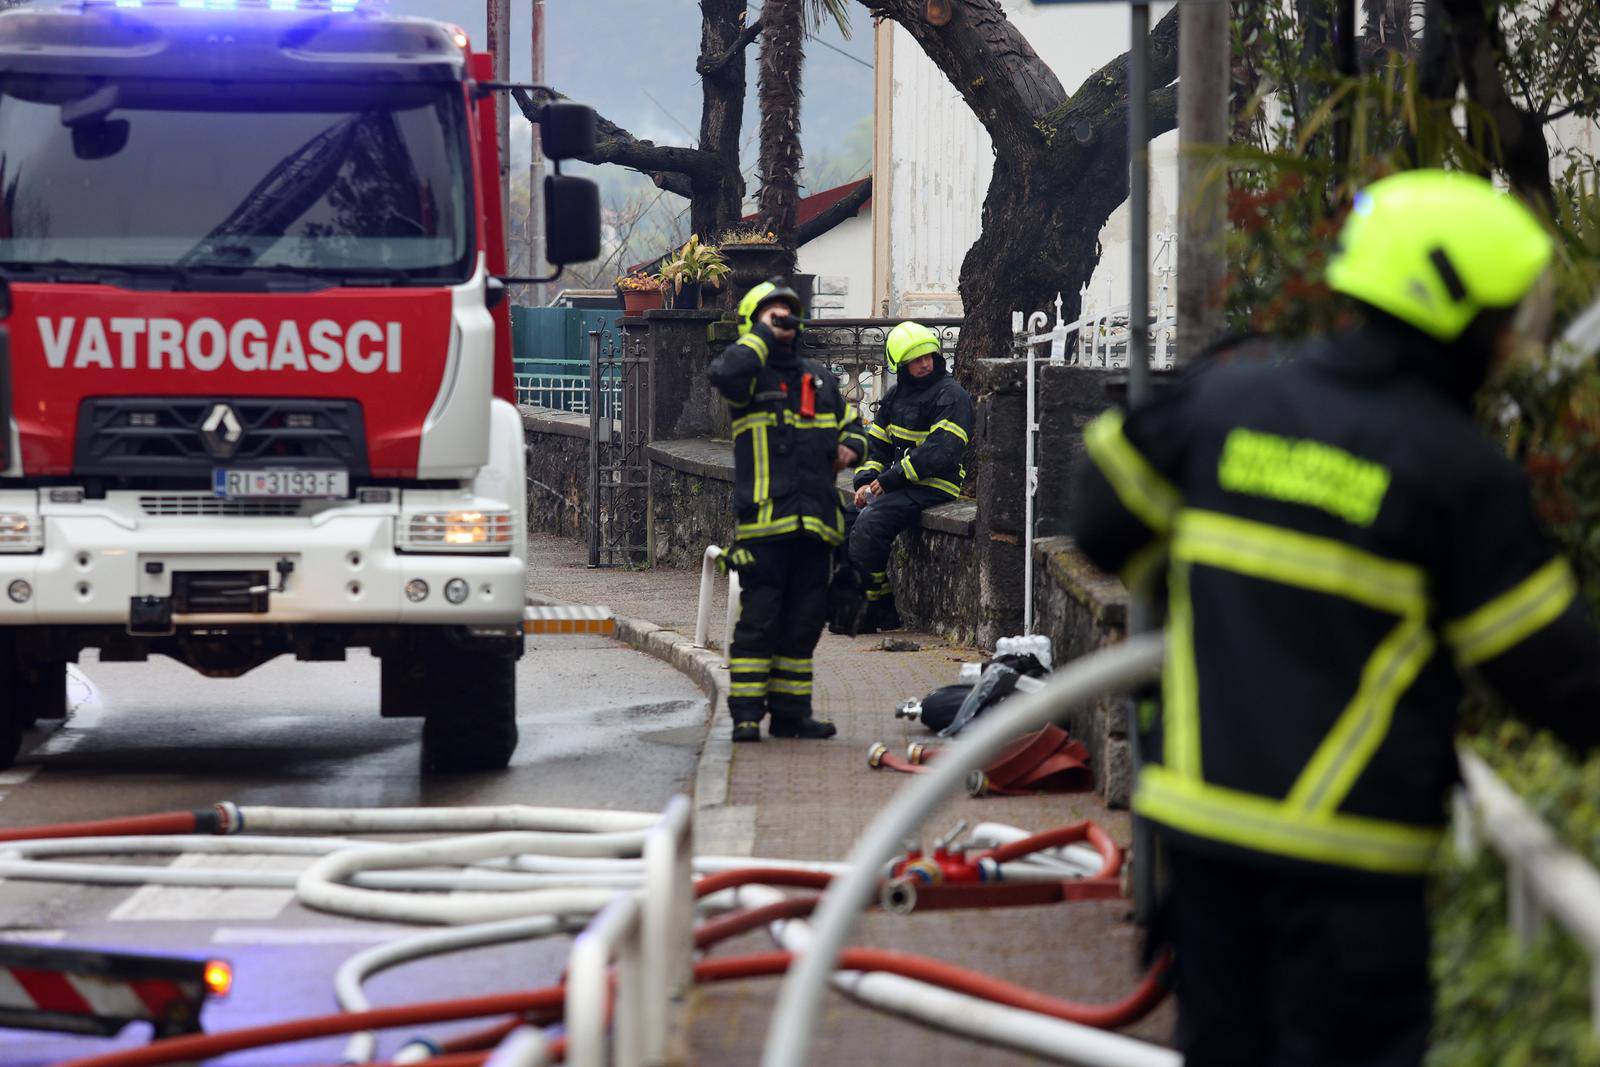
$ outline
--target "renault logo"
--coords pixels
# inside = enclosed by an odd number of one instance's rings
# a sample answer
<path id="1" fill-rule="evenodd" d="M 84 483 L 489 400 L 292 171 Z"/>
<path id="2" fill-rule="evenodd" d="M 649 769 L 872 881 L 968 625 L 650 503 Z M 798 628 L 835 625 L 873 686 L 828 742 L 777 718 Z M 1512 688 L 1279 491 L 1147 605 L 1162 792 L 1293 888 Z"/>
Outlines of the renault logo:
<path id="1" fill-rule="evenodd" d="M 228 403 L 218 403 L 212 408 L 200 428 L 203 443 L 210 456 L 220 460 L 229 459 L 237 450 L 243 434 L 243 427 L 233 408 Z"/>

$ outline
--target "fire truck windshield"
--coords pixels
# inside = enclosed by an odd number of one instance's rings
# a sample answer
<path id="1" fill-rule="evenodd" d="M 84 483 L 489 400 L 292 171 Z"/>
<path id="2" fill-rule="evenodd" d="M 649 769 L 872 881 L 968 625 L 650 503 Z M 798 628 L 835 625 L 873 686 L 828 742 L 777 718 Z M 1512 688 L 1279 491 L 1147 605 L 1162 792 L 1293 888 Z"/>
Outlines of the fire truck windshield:
<path id="1" fill-rule="evenodd" d="M 220 274 L 261 276 L 298 275 L 358 284 L 373 279 L 400 285 L 466 279 L 475 260 L 464 99 L 459 85 L 226 83 L 19 75 L 0 79 L 0 269 L 34 271 L 69 266 L 74 270 L 171 275 L 177 284 Z"/>

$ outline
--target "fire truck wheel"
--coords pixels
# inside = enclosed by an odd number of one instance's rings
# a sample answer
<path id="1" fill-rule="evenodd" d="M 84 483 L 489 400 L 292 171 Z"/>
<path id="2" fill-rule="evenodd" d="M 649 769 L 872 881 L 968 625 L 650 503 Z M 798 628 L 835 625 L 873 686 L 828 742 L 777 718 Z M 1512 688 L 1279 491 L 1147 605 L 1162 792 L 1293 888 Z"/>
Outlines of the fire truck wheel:
<path id="1" fill-rule="evenodd" d="M 484 653 L 445 646 L 427 649 L 422 658 L 421 702 L 425 712 L 422 737 L 422 767 L 425 772 L 448 773 L 499 770 L 508 766 L 517 744 L 515 688 L 516 659 L 502 654 Z"/>
<path id="2" fill-rule="evenodd" d="M 410 655 L 395 651 L 382 657 L 380 661 L 380 713 L 382 717 L 417 717 L 425 715 L 426 710 L 421 698 L 421 685 L 424 677 L 419 665 Z"/>
<path id="3" fill-rule="evenodd" d="M 25 729 L 34 725 L 38 719 L 63 719 L 67 711 L 67 671 L 65 662 L 51 661 L 40 661 L 20 667 L 20 681 L 19 706 Z"/>
<path id="4" fill-rule="evenodd" d="M 10 641 L 0 636 L 0 769 L 11 767 L 20 748 L 23 730 L 32 722 L 21 701 L 20 671 L 10 649 Z"/>

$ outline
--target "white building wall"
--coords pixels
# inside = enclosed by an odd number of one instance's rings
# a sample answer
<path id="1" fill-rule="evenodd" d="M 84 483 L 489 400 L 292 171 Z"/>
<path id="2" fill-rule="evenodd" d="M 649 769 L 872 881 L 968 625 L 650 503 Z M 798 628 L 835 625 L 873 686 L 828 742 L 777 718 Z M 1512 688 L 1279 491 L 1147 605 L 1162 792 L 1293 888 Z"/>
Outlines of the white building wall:
<path id="1" fill-rule="evenodd" d="M 817 317 L 834 318 L 862 318 L 872 316 L 872 233 L 871 202 L 854 216 L 801 247 L 798 253 L 798 273 L 816 275 L 811 314 Z"/>
<path id="2" fill-rule="evenodd" d="M 986 132 L 948 81 L 906 31 L 896 26 L 891 35 L 890 174 L 879 178 L 889 197 L 889 315 L 961 314 L 957 286 L 962 259 L 980 233 L 982 206 L 993 167 L 993 149 Z M 1123 6 L 1036 5 L 1029 0 L 1003 0 L 1007 14 L 1071 94 L 1091 73 L 1126 50 L 1128 14 Z M 1152 144 L 1151 233 L 1171 227 L 1176 206 L 1176 132 L 1161 137 Z M 1111 217 L 1100 237 L 1105 251 L 1091 287 L 1099 294 L 1111 285 L 1120 304 L 1126 301 L 1128 214 L 1126 204 Z M 1165 13 L 1166 4 L 1152 11 L 1152 23 Z"/>

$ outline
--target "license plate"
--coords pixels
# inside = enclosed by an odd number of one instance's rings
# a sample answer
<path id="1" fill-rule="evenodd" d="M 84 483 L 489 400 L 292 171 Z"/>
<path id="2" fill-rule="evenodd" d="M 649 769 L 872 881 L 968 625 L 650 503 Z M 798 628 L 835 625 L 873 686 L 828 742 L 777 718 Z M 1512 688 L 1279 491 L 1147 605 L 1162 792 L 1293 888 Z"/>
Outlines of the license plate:
<path id="1" fill-rule="evenodd" d="M 226 498 L 343 498 L 349 496 L 348 471 L 276 468 L 257 470 L 214 469 L 214 494 Z"/>

